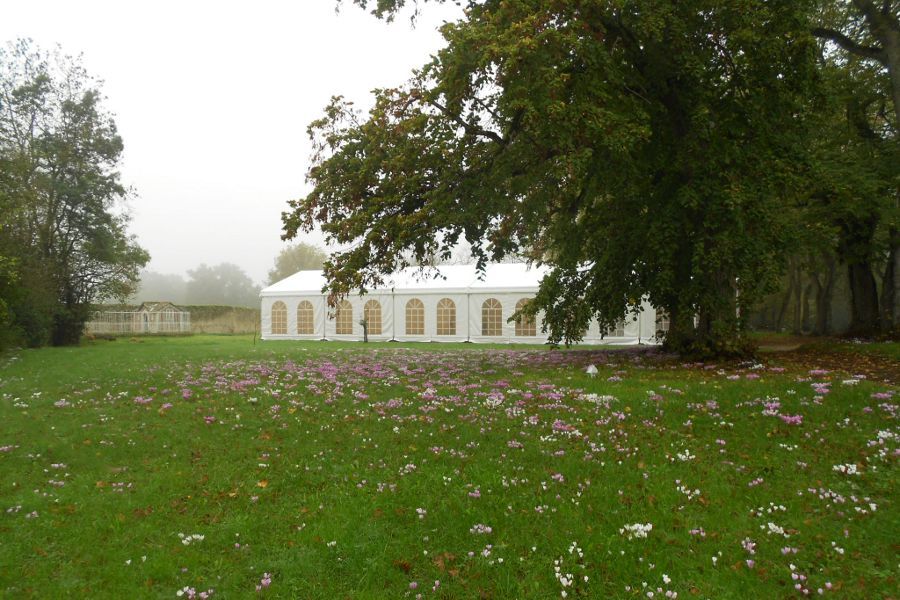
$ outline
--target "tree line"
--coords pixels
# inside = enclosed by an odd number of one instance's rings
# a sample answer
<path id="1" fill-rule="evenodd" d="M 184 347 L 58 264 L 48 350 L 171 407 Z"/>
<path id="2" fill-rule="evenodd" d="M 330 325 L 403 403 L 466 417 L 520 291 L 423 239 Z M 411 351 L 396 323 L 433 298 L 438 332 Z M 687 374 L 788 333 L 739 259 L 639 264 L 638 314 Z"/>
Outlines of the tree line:
<path id="1" fill-rule="evenodd" d="M 192 270 L 187 270 L 187 278 L 177 274 L 165 274 L 152 271 L 141 271 L 135 293 L 129 298 L 129 302 L 168 301 L 176 304 L 199 305 L 219 305 L 253 307 L 259 307 L 259 293 L 261 288 L 237 265 L 227 262 L 212 266 L 202 264 Z M 321 268 L 326 258 L 325 251 L 311 244 L 299 243 L 284 248 L 275 259 L 272 269 L 268 273 L 268 284 L 274 283 L 303 270 L 316 270 Z"/>

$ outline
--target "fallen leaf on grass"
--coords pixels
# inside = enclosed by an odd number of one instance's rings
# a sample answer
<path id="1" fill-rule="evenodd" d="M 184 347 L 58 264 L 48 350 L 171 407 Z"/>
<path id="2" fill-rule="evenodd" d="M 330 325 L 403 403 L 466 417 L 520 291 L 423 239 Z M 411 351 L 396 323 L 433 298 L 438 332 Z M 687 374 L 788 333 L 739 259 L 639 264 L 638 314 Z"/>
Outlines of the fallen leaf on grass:
<path id="1" fill-rule="evenodd" d="M 408 574 L 411 570 L 411 565 L 408 561 L 404 560 L 392 560 L 393 565 L 403 571 L 403 572 Z"/>

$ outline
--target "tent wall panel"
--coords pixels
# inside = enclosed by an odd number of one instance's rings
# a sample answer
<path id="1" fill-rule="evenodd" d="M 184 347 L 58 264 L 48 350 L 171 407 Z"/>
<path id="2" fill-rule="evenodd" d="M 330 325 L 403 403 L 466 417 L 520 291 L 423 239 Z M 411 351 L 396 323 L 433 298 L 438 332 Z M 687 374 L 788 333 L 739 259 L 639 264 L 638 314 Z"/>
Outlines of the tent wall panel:
<path id="1" fill-rule="evenodd" d="M 516 323 L 510 320 L 520 301 L 534 297 L 544 270 L 528 268 L 524 265 L 490 265 L 483 280 L 478 279 L 473 266 L 441 267 L 441 272 L 446 272 L 446 278 L 421 277 L 405 272 L 393 276 L 399 285 L 393 289 L 375 290 L 363 296 L 351 296 L 346 299 L 352 311 L 349 333 L 337 334 L 335 309 L 327 307 L 326 298 L 320 291 L 324 281 L 320 272 L 301 272 L 261 291 L 261 330 L 263 339 L 310 339 L 361 340 L 364 334 L 360 324 L 366 304 L 374 299 L 381 305 L 381 333 L 369 332 L 369 339 L 376 341 L 394 340 L 405 341 L 515 343 L 546 343 L 547 335 L 542 330 L 542 315 L 537 315 L 534 336 L 516 334 Z M 601 335 L 598 323 L 592 320 L 582 343 L 593 344 L 618 344 L 655 343 L 655 310 L 646 301 L 638 317 L 627 315 L 621 335 Z M 456 312 L 455 333 L 438 335 L 438 303 L 445 298 L 454 302 Z M 423 327 L 420 333 L 407 331 L 407 303 L 415 298 L 423 307 Z M 313 334 L 298 332 L 298 307 L 304 300 L 313 306 Z M 287 307 L 287 333 L 272 334 L 272 306 L 280 301 Z M 499 302 L 499 312 L 494 307 L 488 315 L 493 319 L 488 330 L 497 334 L 484 335 L 483 308 L 488 300 Z"/>

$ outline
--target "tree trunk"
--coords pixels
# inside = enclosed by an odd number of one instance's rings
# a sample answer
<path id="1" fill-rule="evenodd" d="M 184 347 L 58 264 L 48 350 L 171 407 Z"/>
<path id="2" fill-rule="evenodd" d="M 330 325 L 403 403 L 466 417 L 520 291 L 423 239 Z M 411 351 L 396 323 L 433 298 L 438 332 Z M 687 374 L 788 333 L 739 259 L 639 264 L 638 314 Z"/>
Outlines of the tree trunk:
<path id="1" fill-rule="evenodd" d="M 694 338 L 695 334 L 692 316 L 677 309 L 669 309 L 669 328 L 665 336 L 665 345 L 672 349 L 680 348 L 689 345 Z"/>
<path id="2" fill-rule="evenodd" d="M 792 304 L 792 313 L 791 332 L 798 335 L 801 331 L 802 323 L 802 309 L 803 297 L 802 274 L 799 267 L 795 263 L 791 268 L 794 285 L 794 300 Z"/>
<path id="3" fill-rule="evenodd" d="M 897 292 L 900 275 L 900 230 L 892 226 L 889 237 L 889 253 L 882 280 L 881 309 L 881 322 L 882 330 L 890 334 L 896 332 L 900 326 L 898 319 L 900 311 L 898 304 L 900 297 Z"/>
<path id="4" fill-rule="evenodd" d="M 807 333 L 811 331 L 811 321 L 810 298 L 813 294 L 814 287 L 815 287 L 813 283 L 809 283 L 804 290 L 802 295 L 801 316 L 801 320 L 799 329 L 799 333 Z"/>
<path id="5" fill-rule="evenodd" d="M 84 326 L 89 316 L 89 307 L 71 302 L 58 307 L 53 317 L 53 324 L 51 338 L 51 343 L 55 346 L 59 346 L 78 345 L 84 330 Z"/>
<path id="6" fill-rule="evenodd" d="M 836 267 L 836 263 L 834 259 L 830 257 L 827 260 L 826 269 L 820 282 L 817 276 L 813 279 L 816 281 L 816 321 L 813 333 L 819 335 L 826 335 L 832 333 L 831 320 L 831 310 L 835 281 Z"/>
<path id="7" fill-rule="evenodd" d="M 848 333 L 855 335 L 870 335 L 878 331 L 879 317 L 877 286 L 870 261 L 848 264 L 848 271 L 851 294 L 851 321 Z"/>
<path id="8" fill-rule="evenodd" d="M 789 281 L 788 289 L 784 292 L 780 308 L 775 315 L 773 326 L 775 332 L 781 332 L 782 330 L 784 320 L 792 291 L 792 288 Z"/>
<path id="9" fill-rule="evenodd" d="M 737 295 L 734 279 L 722 275 L 717 278 L 715 295 L 709 298 L 707 305 L 699 307 L 696 315 L 689 311 L 679 310 L 671 312 L 670 329 L 665 341 L 666 348 L 684 356 L 689 356 L 703 360 L 713 358 L 743 358 L 753 354 L 755 348 L 744 335 L 741 319 L 738 314 Z"/>
<path id="10" fill-rule="evenodd" d="M 782 301 L 782 303 L 775 322 L 775 331 L 780 332 L 783 330 L 785 317 L 795 288 L 795 282 L 793 268 L 788 268 L 788 286 Z"/>

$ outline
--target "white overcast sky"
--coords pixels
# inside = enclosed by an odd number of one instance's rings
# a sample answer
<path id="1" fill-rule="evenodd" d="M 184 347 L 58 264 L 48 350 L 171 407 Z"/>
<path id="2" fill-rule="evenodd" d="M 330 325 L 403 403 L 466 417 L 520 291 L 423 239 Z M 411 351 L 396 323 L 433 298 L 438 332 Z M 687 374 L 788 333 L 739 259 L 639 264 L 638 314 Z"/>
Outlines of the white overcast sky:
<path id="1" fill-rule="evenodd" d="M 282 247 L 280 215 L 289 199 L 303 196 L 308 189 L 304 179 L 311 155 L 305 127 L 319 116 L 331 95 L 342 94 L 368 109 L 371 89 L 401 84 L 443 44 L 437 26 L 462 14 L 456 6 L 425 5 L 413 29 L 407 12 L 391 24 L 379 20 L 345 0 L 337 14 L 335 0 L 309 0 L 238 2 L 184 0 L 180 2 L 5 0 L 0 21 L 0 44 L 27 36 L 46 49 L 58 43 L 67 54 L 83 54 L 82 62 L 90 74 L 104 81 L 105 107 L 113 113 L 124 141 L 123 183 L 133 186 L 138 196 L 130 202 L 131 230 L 152 256 L 149 270 L 182 274 L 200 264 L 236 263 L 261 284 Z M 322 245 L 320 235 L 306 240 Z"/>

